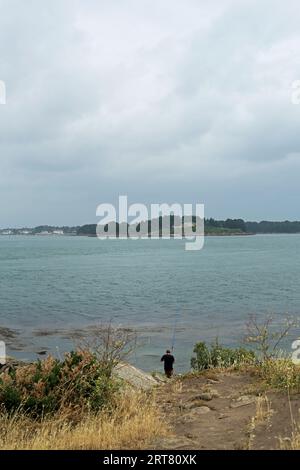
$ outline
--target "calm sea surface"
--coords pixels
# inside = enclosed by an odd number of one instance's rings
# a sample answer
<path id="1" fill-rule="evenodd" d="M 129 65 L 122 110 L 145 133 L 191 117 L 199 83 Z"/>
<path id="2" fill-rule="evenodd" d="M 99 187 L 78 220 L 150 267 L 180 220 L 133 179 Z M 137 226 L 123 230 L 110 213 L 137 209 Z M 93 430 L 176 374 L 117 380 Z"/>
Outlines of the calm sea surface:
<path id="1" fill-rule="evenodd" d="M 160 370 L 159 357 L 174 340 L 178 371 L 188 369 L 194 343 L 198 340 L 212 341 L 217 335 L 225 345 L 238 345 L 243 335 L 245 322 L 250 314 L 262 315 L 271 313 L 283 317 L 286 313 L 300 316 L 300 235 L 266 235 L 261 236 L 227 237 L 207 237 L 202 251 L 185 252 L 183 240 L 118 240 L 100 241 L 94 238 L 76 237 L 0 237 L 0 328 L 9 328 L 7 341 L 10 353 L 23 358 L 33 358 L 40 349 L 48 349 L 55 353 L 58 349 L 63 351 L 72 347 L 69 332 L 111 321 L 115 326 L 132 327 L 138 331 L 139 345 L 131 360 L 146 370 Z"/>

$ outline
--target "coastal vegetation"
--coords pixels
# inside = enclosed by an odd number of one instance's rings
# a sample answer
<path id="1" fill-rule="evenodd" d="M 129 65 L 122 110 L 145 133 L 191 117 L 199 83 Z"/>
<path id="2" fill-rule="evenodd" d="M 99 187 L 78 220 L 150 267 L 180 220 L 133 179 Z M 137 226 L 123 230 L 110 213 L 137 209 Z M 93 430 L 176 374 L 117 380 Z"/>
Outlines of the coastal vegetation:
<path id="1" fill-rule="evenodd" d="M 193 351 L 195 355 L 191 360 L 191 366 L 194 370 L 199 371 L 214 368 L 226 368 L 234 366 L 239 366 L 249 364 L 254 364 L 256 360 L 255 352 L 241 347 L 233 349 L 224 347 L 219 344 L 218 340 L 216 340 L 211 346 L 207 346 L 205 342 L 198 342 L 195 346 Z"/>
<path id="2" fill-rule="evenodd" d="M 92 449 L 143 448 L 158 435 L 164 434 L 165 427 L 155 407 L 154 394 L 134 387 L 115 373 L 117 367 L 129 354 L 135 342 L 135 336 L 127 330 L 115 329 L 109 325 L 99 329 L 78 348 L 60 359 L 49 356 L 45 359 L 28 364 L 13 364 L 9 362 L 0 370 L 0 418 L 1 446 L 5 449 Z"/>
<path id="3" fill-rule="evenodd" d="M 246 333 L 243 339 L 243 343 L 248 347 L 241 346 L 234 348 L 225 347 L 220 344 L 218 338 L 209 346 L 204 342 L 199 342 L 195 344 L 191 361 L 191 366 L 194 371 L 199 372 L 214 369 L 231 369 L 251 371 L 254 374 L 262 379 L 267 385 L 280 390 L 286 390 L 300 392 L 300 367 L 297 363 L 293 362 L 291 354 L 287 353 L 282 345 L 286 339 L 298 326 L 298 320 L 292 316 L 288 316 L 275 323 L 273 316 L 269 315 L 259 318 L 255 315 L 251 315 L 246 323 Z"/>
<path id="4" fill-rule="evenodd" d="M 119 382 L 112 375 L 110 364 L 97 360 L 96 355 L 88 351 L 73 351 L 66 354 L 62 361 L 51 356 L 44 360 L 35 362 L 16 369 L 9 367 L 1 374 L 0 383 L 0 401 L 6 412 L 14 412 L 21 409 L 28 415 L 35 417 L 40 417 L 58 412 L 59 413 L 67 408 L 70 415 L 76 414 L 79 406 L 82 412 L 100 410 L 105 407 L 113 407 L 116 395 L 120 386 Z"/>
<path id="5" fill-rule="evenodd" d="M 228 218 L 223 220 L 219 220 L 212 218 L 207 218 L 205 221 L 205 235 L 234 235 L 257 234 L 293 234 L 300 233 L 300 221 L 262 221 L 258 222 L 246 221 L 242 219 L 234 219 Z M 87 224 L 80 226 L 55 226 L 43 225 L 32 228 L 10 228 L 0 229 L 0 235 L 68 235 L 87 236 L 96 237 L 96 224 Z M 183 221 L 171 215 L 170 219 L 171 233 L 174 232 L 174 227 L 180 225 Z M 145 221 L 143 226 L 148 226 L 150 231 L 151 221 Z M 119 224 L 116 222 L 116 232 L 118 237 L 119 228 Z M 161 216 L 158 223 L 161 224 L 162 218 Z M 161 236 L 161 228 L 157 234 Z"/>
<path id="6" fill-rule="evenodd" d="M 53 414 L 49 414 L 42 416 L 38 419 L 25 413 L 22 409 L 9 413 L 3 410 L 0 415 L 1 421 L 0 427 L 1 435 L 1 448 L 8 450 L 88 450 L 111 449 L 138 449 L 147 448 L 152 440 L 165 434 L 165 424 L 158 412 L 153 395 L 140 391 L 121 388 L 115 397 L 113 407 L 104 407 L 99 411 L 84 411 L 79 405 L 75 414 L 70 415 L 70 410 L 68 405 Z"/>
<path id="7" fill-rule="evenodd" d="M 261 234 L 266 233 L 274 234 L 279 233 L 289 233 L 291 234 L 296 233 L 300 233 L 300 221 L 262 221 L 260 222 L 245 222 L 247 232 L 249 232 Z"/>
<path id="8" fill-rule="evenodd" d="M 205 219 L 204 230 L 205 228 L 205 234 L 210 235 L 224 235 L 241 234 L 241 235 L 246 233 L 246 227 L 245 222 L 241 219 L 228 219 L 224 221 L 217 221 L 213 219 Z M 157 220 L 153 221 L 145 221 L 144 224 L 147 228 L 147 230 L 143 229 L 143 233 L 148 232 L 150 235 L 151 231 L 151 223 L 158 227 L 158 231 L 156 235 L 162 236 L 162 231 L 163 217 L 161 217 Z M 78 235 L 96 236 L 96 224 L 90 225 L 84 225 L 78 229 L 77 234 Z M 183 226 L 184 218 L 176 217 L 172 214 L 170 217 L 170 235 L 174 234 L 175 228 Z M 119 225 L 117 222 L 116 227 L 116 232 L 118 237 L 119 229 Z M 193 224 L 196 224 L 196 217 L 192 217 Z"/>
<path id="9" fill-rule="evenodd" d="M 281 344 L 295 324 L 292 319 L 287 319 L 278 324 L 273 324 L 270 317 L 259 320 L 252 316 L 247 325 L 247 336 L 243 339 L 247 346 L 225 347 L 217 339 L 210 345 L 200 341 L 195 345 L 191 361 L 192 371 L 169 380 L 143 373 L 150 387 L 145 389 L 137 382 L 131 382 L 124 373 L 120 376 L 115 372 L 134 348 L 135 338 L 132 332 L 119 329 L 114 330 L 111 325 L 95 332 L 94 337 L 61 358 L 49 357 L 29 364 L 5 364 L 0 371 L 0 428 L 3 449 L 136 449 L 155 448 L 159 449 L 190 448 L 240 448 L 244 449 L 265 448 L 299 449 L 300 445 L 299 417 L 297 413 L 300 406 L 300 366 L 293 362 L 290 355 L 282 353 Z"/>

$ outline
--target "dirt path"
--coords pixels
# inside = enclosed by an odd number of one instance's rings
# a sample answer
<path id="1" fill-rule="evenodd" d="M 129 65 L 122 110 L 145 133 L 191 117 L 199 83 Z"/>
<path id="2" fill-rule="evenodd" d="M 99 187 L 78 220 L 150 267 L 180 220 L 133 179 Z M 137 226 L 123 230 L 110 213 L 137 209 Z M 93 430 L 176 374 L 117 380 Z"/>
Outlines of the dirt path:
<path id="1" fill-rule="evenodd" d="M 187 377 L 179 381 L 173 381 L 160 388 L 157 394 L 157 401 L 163 415 L 170 427 L 170 436 L 153 444 L 156 449 L 173 449 L 177 450 L 192 449 L 276 449 L 280 447 L 279 438 L 290 438 L 293 429 L 292 425 L 291 412 L 295 420 L 299 422 L 300 394 L 292 396 L 290 402 L 286 394 L 280 392 L 266 393 L 259 390 L 259 384 L 249 375 L 233 373 L 217 374 L 209 373 L 205 376 Z"/>

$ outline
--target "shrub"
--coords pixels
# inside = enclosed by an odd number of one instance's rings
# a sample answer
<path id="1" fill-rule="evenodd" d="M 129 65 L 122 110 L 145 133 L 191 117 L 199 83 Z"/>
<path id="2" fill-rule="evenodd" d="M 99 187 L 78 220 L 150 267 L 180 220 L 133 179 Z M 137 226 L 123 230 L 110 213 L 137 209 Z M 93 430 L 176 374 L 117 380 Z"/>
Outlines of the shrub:
<path id="1" fill-rule="evenodd" d="M 286 339 L 294 328 L 298 327 L 298 322 L 295 318 L 291 316 L 278 320 L 275 323 L 273 317 L 269 315 L 265 317 L 260 318 L 252 314 L 246 324 L 247 333 L 244 339 L 246 344 L 251 344 L 257 352 L 259 358 L 263 361 L 281 357 L 282 353 L 280 346 Z"/>
<path id="2" fill-rule="evenodd" d="M 300 369 L 299 365 L 294 364 L 291 359 L 285 358 L 280 359 L 270 359 L 263 362 L 260 367 L 260 373 L 261 377 L 265 380 L 268 385 L 274 388 L 282 390 L 291 390 L 300 391 Z"/>
<path id="3" fill-rule="evenodd" d="M 191 359 L 191 365 L 193 369 L 199 371 L 211 368 L 224 368 L 232 366 L 237 366 L 241 364 L 252 364 L 256 361 L 255 352 L 242 348 L 235 348 L 237 349 L 226 348 L 220 345 L 217 340 L 209 347 L 207 346 L 205 342 L 198 342 L 195 346 L 193 351 L 196 356 Z"/>
<path id="4" fill-rule="evenodd" d="M 6 411 L 10 412 L 21 408 L 32 416 L 37 417 L 63 409 L 76 410 L 97 410 L 112 403 L 119 386 L 119 382 L 112 375 L 106 364 L 98 360 L 95 355 L 89 351 L 74 351 L 66 354 L 62 361 L 50 356 L 43 361 L 39 361 L 25 366 L 8 369 L 0 375 L 0 402 Z"/>

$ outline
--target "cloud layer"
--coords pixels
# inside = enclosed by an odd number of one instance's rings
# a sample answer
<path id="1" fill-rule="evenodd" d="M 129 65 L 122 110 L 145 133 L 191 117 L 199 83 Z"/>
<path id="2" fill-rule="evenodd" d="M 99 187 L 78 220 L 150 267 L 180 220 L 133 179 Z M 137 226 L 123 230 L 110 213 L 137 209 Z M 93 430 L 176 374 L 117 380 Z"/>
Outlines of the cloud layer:
<path id="1" fill-rule="evenodd" d="M 119 194 L 127 194 L 131 202 L 204 202 L 208 216 L 280 219 L 289 218 L 300 219 L 300 212 L 296 203 L 300 194 L 298 179 L 300 167 L 300 107 L 291 103 L 292 83 L 300 78 L 300 10 L 298 1 L 235 1 L 119 0 L 114 2 L 90 0 L 54 0 L 50 2 L 11 0 L 0 0 L 0 79 L 7 83 L 7 104 L 0 107 L 0 225 L 77 224 L 94 221 L 98 203 L 116 201 Z"/>

